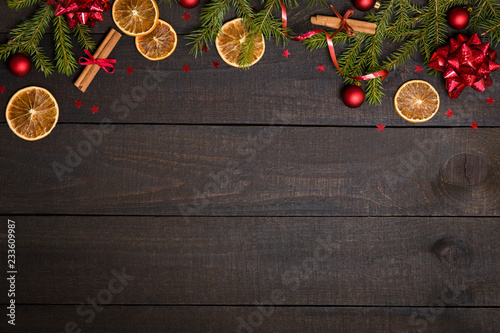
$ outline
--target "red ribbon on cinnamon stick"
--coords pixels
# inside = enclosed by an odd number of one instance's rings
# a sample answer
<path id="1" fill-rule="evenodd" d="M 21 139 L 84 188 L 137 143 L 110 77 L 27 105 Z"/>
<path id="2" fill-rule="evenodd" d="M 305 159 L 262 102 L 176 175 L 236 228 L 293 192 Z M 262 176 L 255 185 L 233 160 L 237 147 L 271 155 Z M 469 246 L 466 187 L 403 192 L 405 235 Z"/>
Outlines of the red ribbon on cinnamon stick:
<path id="1" fill-rule="evenodd" d="M 95 64 L 108 73 L 114 73 L 115 69 L 113 64 L 116 63 L 116 59 L 95 59 L 89 51 L 85 49 L 84 51 L 87 55 L 89 58 L 80 57 L 78 62 L 82 65 L 93 65 Z M 109 69 L 105 67 L 110 67 L 111 69 L 110 71 Z"/>
<path id="2" fill-rule="evenodd" d="M 347 23 L 347 19 L 354 13 L 354 9 L 349 9 L 344 16 L 341 16 L 339 12 L 331 5 L 330 6 L 331 8 L 336 15 L 341 21 L 339 26 L 336 31 L 329 35 L 329 33 L 322 29 L 316 29 L 308 32 L 302 35 L 295 37 L 288 37 L 294 41 L 301 41 L 305 39 L 309 38 L 319 33 L 324 32 L 327 40 L 328 49 L 333 63 L 337 69 L 342 75 L 346 76 L 340 68 L 336 57 L 333 43 L 332 38 L 341 31 L 345 30 L 348 35 L 351 36 L 355 35 L 355 33 L 351 26 Z M 386 70 L 381 70 L 377 72 L 356 77 L 348 76 L 349 78 L 361 81 L 382 77 L 382 80 L 390 73 Z M 283 28 L 287 28 L 287 15 L 286 8 L 282 1 L 280 1 L 282 13 L 282 23 Z"/>

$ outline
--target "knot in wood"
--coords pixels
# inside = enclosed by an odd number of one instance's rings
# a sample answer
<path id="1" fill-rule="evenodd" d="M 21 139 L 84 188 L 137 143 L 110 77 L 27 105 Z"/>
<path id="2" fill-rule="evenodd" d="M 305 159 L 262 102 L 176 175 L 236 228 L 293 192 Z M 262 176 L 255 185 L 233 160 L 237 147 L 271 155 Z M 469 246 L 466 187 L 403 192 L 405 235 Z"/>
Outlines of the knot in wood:
<path id="1" fill-rule="evenodd" d="M 442 238 L 435 243 L 432 250 L 443 264 L 451 268 L 464 268 L 469 267 L 472 261 L 472 252 L 469 246 L 462 240 L 454 238 Z"/>
<path id="2" fill-rule="evenodd" d="M 484 182 L 488 174 L 489 164 L 487 158 L 476 154 L 462 153 L 451 158 L 447 163 L 443 171 L 444 176 L 451 184 L 462 186 L 476 186 Z"/>

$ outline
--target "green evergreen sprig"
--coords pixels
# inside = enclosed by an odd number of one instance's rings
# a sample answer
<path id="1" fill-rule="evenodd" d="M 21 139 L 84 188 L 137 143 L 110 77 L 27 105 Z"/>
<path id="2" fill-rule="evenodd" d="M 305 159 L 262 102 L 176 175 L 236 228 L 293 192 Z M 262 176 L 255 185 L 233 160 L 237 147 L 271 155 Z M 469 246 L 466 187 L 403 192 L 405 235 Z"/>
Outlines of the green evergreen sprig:
<path id="1" fill-rule="evenodd" d="M 418 50 L 423 56 L 425 64 L 429 63 L 431 57 L 437 48 L 447 44 L 450 31 L 446 22 L 446 14 L 452 7 L 461 6 L 473 8 L 470 21 L 469 28 L 476 32 L 483 32 L 482 36 L 489 37 L 492 43 L 496 44 L 500 42 L 500 3 L 496 0 L 429 0 L 426 5 L 418 6 L 410 0 L 385 0 L 378 10 L 373 10 L 366 14 L 365 19 L 378 24 L 374 35 L 355 34 L 356 36 L 345 38 L 342 42 L 348 43 L 346 49 L 338 58 L 341 69 L 347 76 L 357 76 L 382 69 L 393 70 L 403 65 Z M 379 104 L 383 95 L 382 79 L 378 78 L 366 81 L 366 97 L 369 104 Z M 303 41 L 309 49 L 323 48 L 327 46 L 324 34 Z M 398 43 L 397 50 L 380 62 L 384 42 Z M 345 77 L 347 83 L 355 83 L 355 81 Z M 436 71 L 429 69 L 429 73 L 436 73 Z"/>
<path id="2" fill-rule="evenodd" d="M 64 16 L 55 16 L 53 6 L 42 3 L 33 15 L 19 24 L 10 31 L 10 38 L 7 43 L 0 45 L 0 59 L 5 61 L 11 56 L 17 53 L 21 52 L 29 54 L 36 68 L 44 73 L 45 76 L 52 74 L 56 68 L 59 73 L 70 75 L 77 69 L 77 63 L 72 50 L 71 30 Z M 51 60 L 40 46 L 40 42 L 51 23 L 55 34 L 53 38 L 56 64 L 55 67 Z M 91 50 L 95 49 L 95 42 L 90 38 L 89 28 L 85 25 L 78 25 L 72 30 L 82 48 Z M 36 5 L 42 1 L 38 0 L 6 0 L 9 7 L 16 10 Z"/>
<path id="3" fill-rule="evenodd" d="M 58 72 L 68 75 L 70 75 L 75 71 L 78 66 L 77 62 L 72 51 L 72 44 L 70 36 L 70 30 L 68 26 L 65 18 L 61 16 L 55 16 L 53 20 L 54 32 L 55 54 L 56 65 Z"/>
<path id="4" fill-rule="evenodd" d="M 92 51 L 96 48 L 96 44 L 90 36 L 90 29 L 87 25 L 77 24 L 73 30 L 74 34 L 78 41 L 82 49 L 86 49 L 90 51 Z"/>
<path id="5" fill-rule="evenodd" d="M 7 0 L 7 4 L 9 8 L 17 10 L 28 7 L 32 6 L 39 3 L 41 1 L 39 0 Z"/>
<path id="6" fill-rule="evenodd" d="M 54 10 L 50 5 L 42 4 L 32 17 L 20 23 L 16 28 L 12 29 L 11 34 L 12 37 L 6 44 L 0 45 L 0 58 L 4 61 L 17 52 L 23 52 L 30 55 L 37 69 L 41 70 L 46 75 L 53 73 L 54 67 L 47 56 L 39 46 L 39 44 L 54 15 Z"/>
<path id="7" fill-rule="evenodd" d="M 481 33 L 481 36 L 489 37 L 493 45 L 498 45 L 500 42 L 500 2 L 497 0 L 479 0 L 473 8 L 469 24 L 473 31 Z"/>
<path id="8" fill-rule="evenodd" d="M 237 17 L 242 19 L 248 32 L 248 36 L 242 46 L 242 51 L 238 60 L 240 67 L 247 68 L 251 60 L 254 49 L 254 39 L 262 34 L 266 40 L 273 39 L 278 45 L 281 41 L 284 45 L 288 40 L 287 35 L 288 29 L 282 27 L 280 0 L 263 0 L 264 8 L 256 13 L 250 0 L 212 0 L 202 8 L 200 19 L 201 21 L 201 26 L 185 37 L 189 40 L 188 45 L 192 45 L 190 53 L 197 57 L 201 52 L 202 48 L 213 43 L 217 37 L 226 18 L 225 15 L 232 10 L 233 10 Z M 296 7 L 299 3 L 295 0 L 282 0 L 285 5 L 288 9 Z M 307 6 L 312 6 L 319 3 L 324 4 L 324 0 L 303 0 Z"/>
<path id="9" fill-rule="evenodd" d="M 202 8 L 200 17 L 201 27 L 195 30 L 185 38 L 189 39 L 188 45 L 193 45 L 189 53 L 198 56 L 202 51 L 203 46 L 206 46 L 214 42 L 224 22 L 224 16 L 230 8 L 229 6 L 230 0 L 212 0 Z M 241 0 L 244 1 L 248 0 Z"/>

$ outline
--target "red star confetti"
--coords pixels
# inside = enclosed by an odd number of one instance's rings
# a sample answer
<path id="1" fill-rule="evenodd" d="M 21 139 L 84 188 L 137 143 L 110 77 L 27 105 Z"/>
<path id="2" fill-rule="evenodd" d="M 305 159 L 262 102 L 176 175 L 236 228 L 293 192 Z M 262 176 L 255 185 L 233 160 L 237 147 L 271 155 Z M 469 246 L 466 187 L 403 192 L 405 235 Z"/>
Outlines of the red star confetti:
<path id="1" fill-rule="evenodd" d="M 324 68 L 325 66 L 320 64 L 318 67 L 315 68 L 317 68 L 319 73 L 326 70 Z"/>
<path id="2" fill-rule="evenodd" d="M 219 60 L 215 61 L 211 61 L 213 62 L 213 66 L 211 67 L 215 67 L 217 69 L 220 65 L 218 61 Z"/>
<path id="3" fill-rule="evenodd" d="M 449 117 L 454 117 L 453 112 L 455 111 L 448 109 L 448 111 L 446 113 L 449 119 Z"/>
<path id="4" fill-rule="evenodd" d="M 282 56 L 286 57 L 288 60 L 288 57 L 291 53 L 287 50 L 289 49 L 285 50 L 284 49 Z"/>
<path id="5" fill-rule="evenodd" d="M 98 112 L 99 107 L 96 107 L 94 104 L 93 107 L 91 109 L 93 114 L 95 113 L 99 113 Z"/>
<path id="6" fill-rule="evenodd" d="M 206 45 L 203 45 L 202 50 L 201 48 L 202 52 L 206 52 L 204 53 L 208 52 L 208 49 Z"/>
<path id="7" fill-rule="evenodd" d="M 190 13 L 184 13 L 184 16 L 182 18 L 186 20 L 186 21 L 190 19 L 191 17 L 190 18 Z"/>
<path id="8" fill-rule="evenodd" d="M 134 73 L 133 67 L 131 67 L 127 66 L 127 68 L 126 73 L 127 71 L 129 75 L 132 73 Z"/>
<path id="9" fill-rule="evenodd" d="M 491 97 L 488 97 L 487 99 L 487 103 L 491 105 L 496 101 Z"/>
<path id="10" fill-rule="evenodd" d="M 183 67 L 183 71 L 187 72 L 188 73 L 191 68 L 187 65 L 186 65 L 184 66 Z"/>
<path id="11" fill-rule="evenodd" d="M 479 125 L 473 121 L 472 124 L 469 125 L 472 127 L 472 130 L 477 129 L 478 129 L 477 125 Z"/>
<path id="12" fill-rule="evenodd" d="M 384 131 L 384 128 L 387 126 L 382 125 L 382 123 L 379 124 L 381 125 L 376 125 L 378 129 L 377 131 Z"/>
<path id="13" fill-rule="evenodd" d="M 73 106 L 80 108 L 83 104 L 80 99 L 79 101 L 77 100 L 75 100 L 75 105 Z"/>
<path id="14" fill-rule="evenodd" d="M 422 65 L 417 65 L 419 66 L 415 66 L 415 72 L 418 72 L 420 75 L 420 72 L 424 69 L 420 66 Z"/>
<path id="15" fill-rule="evenodd" d="M 0 93 L 2 94 L 6 91 L 5 86 L 4 84 L 4 86 L 0 86 Z"/>

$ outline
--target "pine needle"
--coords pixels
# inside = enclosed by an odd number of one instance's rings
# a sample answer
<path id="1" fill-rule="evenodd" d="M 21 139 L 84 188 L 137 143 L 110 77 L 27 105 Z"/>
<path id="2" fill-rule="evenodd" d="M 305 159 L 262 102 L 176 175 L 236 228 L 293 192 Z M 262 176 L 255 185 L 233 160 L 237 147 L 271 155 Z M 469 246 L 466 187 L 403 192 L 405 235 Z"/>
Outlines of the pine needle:
<path id="1" fill-rule="evenodd" d="M 359 33 L 352 37 L 343 32 L 338 33 L 333 39 L 334 44 L 347 44 L 344 52 L 338 56 L 339 65 L 346 76 L 357 76 L 382 69 L 393 70 L 403 65 L 418 49 L 423 56 L 426 65 L 437 48 L 448 43 L 450 32 L 446 23 L 446 16 L 449 9 L 456 6 L 471 6 L 473 9 L 470 15 L 469 29 L 489 39 L 493 45 L 500 43 L 500 0 L 430 0 L 424 5 L 417 5 L 415 0 L 385 0 L 379 9 L 368 12 L 365 16 L 365 20 L 376 23 L 378 28 L 373 36 Z M 72 45 L 66 20 L 62 16 L 54 19 L 54 9 L 42 0 L 7 0 L 8 6 L 13 9 L 20 9 L 36 5 L 40 5 L 34 15 L 17 25 L 10 33 L 11 39 L 5 44 L 0 45 L 0 59 L 5 60 L 17 52 L 24 52 L 30 55 L 36 67 L 48 75 L 56 68 L 60 72 L 68 75 L 74 72 L 77 67 L 72 50 Z M 202 49 L 215 41 L 226 18 L 226 14 L 232 11 L 241 19 L 250 33 L 243 44 L 239 64 L 243 67 L 250 63 L 255 46 L 252 37 L 263 35 L 266 40 L 274 39 L 277 44 L 288 41 L 288 30 L 282 27 L 280 0 L 262 0 L 264 7 L 261 11 L 255 12 L 251 0 L 211 0 L 202 8 L 200 18 L 201 26 L 186 37 L 192 46 L 190 52 L 196 56 L 201 53 Z M 51 21 L 54 26 L 55 67 L 39 45 Z M 366 81 L 366 95 L 369 103 L 380 103 L 383 94 L 381 78 Z M 93 50 L 96 46 L 90 35 L 90 29 L 84 25 L 77 25 L 72 31 L 83 49 Z M 327 47 L 326 37 L 323 32 L 303 41 L 307 49 L 313 50 Z M 382 51 L 387 41 L 400 44 L 395 52 L 381 60 Z M 304 0 L 300 3 L 310 6 L 320 3 L 326 4 L 325 0 Z M 298 0 L 281 0 L 288 9 L 298 5 Z M 354 84 L 355 80 L 345 77 L 345 82 Z M 160 3 L 171 3 L 173 0 L 159 0 Z"/>
<path id="2" fill-rule="evenodd" d="M 35 47 L 37 48 L 29 49 L 29 54 L 30 54 L 32 58 L 36 68 L 43 72 L 45 76 L 48 76 L 53 73 L 54 69 L 54 66 L 49 59 L 42 49 L 41 47 Z"/>
<path id="3" fill-rule="evenodd" d="M 190 50 L 189 53 L 194 55 L 196 57 L 202 53 L 203 46 L 213 43 L 218 35 L 224 21 L 224 15 L 229 9 L 229 0 L 213 0 L 202 8 L 200 17 L 201 23 L 201 27 L 190 34 L 186 37 L 190 41 L 187 45 L 193 45 Z"/>
<path id="4" fill-rule="evenodd" d="M 28 7 L 32 6 L 39 3 L 41 1 L 39 0 L 7 0 L 7 4 L 9 8 L 17 10 Z"/>
<path id="5" fill-rule="evenodd" d="M 65 74 L 69 76 L 75 71 L 77 67 L 77 63 L 73 53 L 71 50 L 72 48 L 72 44 L 70 36 L 70 30 L 66 22 L 66 19 L 62 16 L 55 16 L 53 20 L 54 36 L 55 50 L 55 54 L 56 66 L 59 73 Z"/>
<path id="6" fill-rule="evenodd" d="M 12 37 L 7 43 L 0 46 L 0 58 L 6 60 L 12 55 L 18 52 L 23 52 L 30 54 L 36 68 L 44 72 L 45 76 L 51 74 L 53 70 L 53 66 L 48 58 L 38 45 L 40 42 L 54 15 L 54 9 L 50 5 L 42 4 L 32 17 L 22 22 L 15 28 L 11 30 L 11 35 Z"/>
<path id="7" fill-rule="evenodd" d="M 78 41 L 82 49 L 86 49 L 90 51 L 94 50 L 96 46 L 95 42 L 93 41 L 90 35 L 90 28 L 86 25 L 81 24 L 77 24 L 73 30 L 74 34 Z"/>

